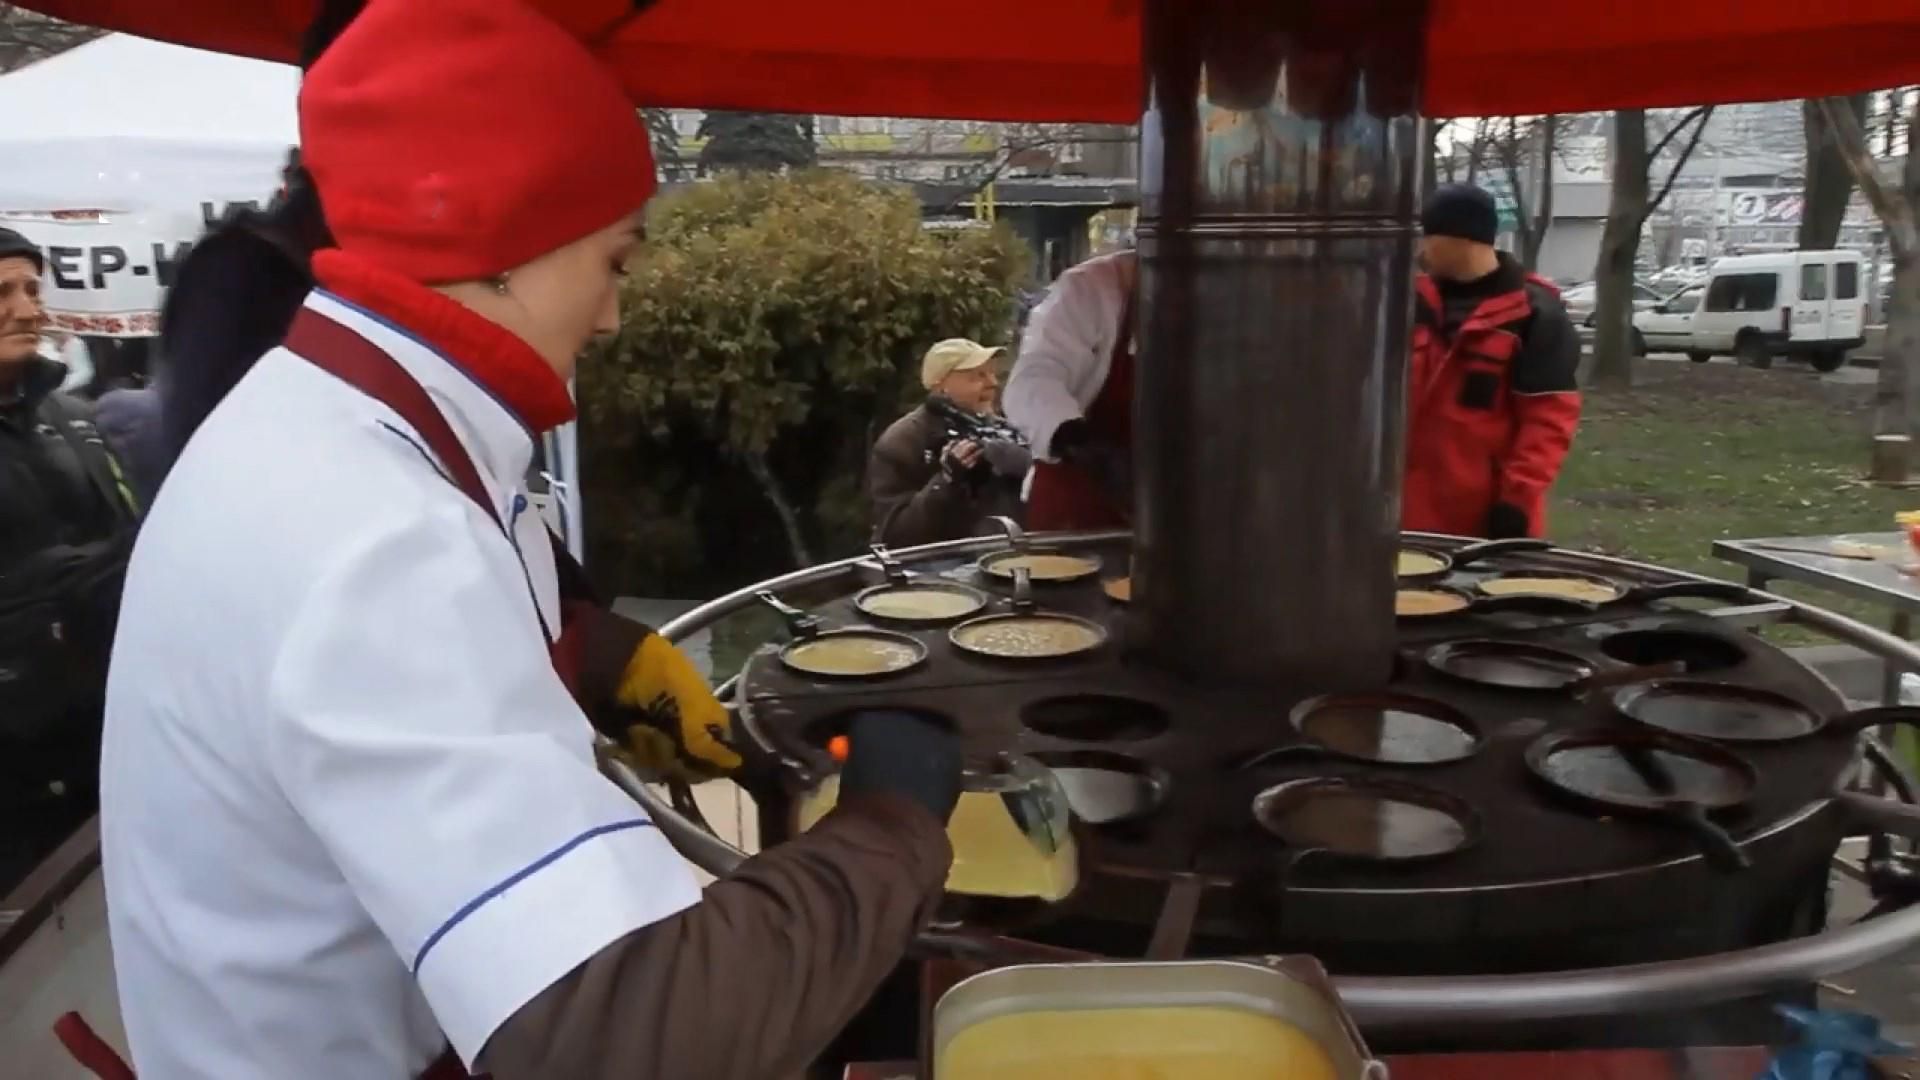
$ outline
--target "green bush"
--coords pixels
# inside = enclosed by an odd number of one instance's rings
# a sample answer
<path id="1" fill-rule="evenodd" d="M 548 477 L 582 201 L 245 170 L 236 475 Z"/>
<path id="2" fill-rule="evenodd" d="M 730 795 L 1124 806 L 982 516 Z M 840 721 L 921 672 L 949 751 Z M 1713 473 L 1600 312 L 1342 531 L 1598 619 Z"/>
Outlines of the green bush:
<path id="1" fill-rule="evenodd" d="M 944 337 L 963 336 L 989 343 L 1005 342 L 1027 257 L 1018 240 L 1002 230 L 924 230 L 912 195 L 825 170 L 780 175 L 739 173 L 659 199 L 649 215 L 649 241 L 631 271 L 621 332 L 581 367 L 583 485 L 590 562 L 605 585 L 626 592 L 666 596 L 698 596 L 792 569 L 804 559 L 819 560 L 860 551 L 868 531 L 863 479 L 871 440 L 919 395 L 918 364 L 927 346 Z"/>

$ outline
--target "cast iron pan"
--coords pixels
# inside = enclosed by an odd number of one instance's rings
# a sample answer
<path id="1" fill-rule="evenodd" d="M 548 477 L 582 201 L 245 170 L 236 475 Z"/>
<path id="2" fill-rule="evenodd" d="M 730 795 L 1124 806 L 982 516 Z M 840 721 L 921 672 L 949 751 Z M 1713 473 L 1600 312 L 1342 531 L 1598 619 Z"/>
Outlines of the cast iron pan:
<path id="1" fill-rule="evenodd" d="M 954 648 L 985 659 L 1014 663 L 1032 663 L 1066 659 L 1085 655 L 1103 646 L 1108 638 L 1108 631 L 1099 624 L 1074 615 L 1037 609 L 1032 596 L 1033 580 L 1027 567 L 1017 567 L 1013 573 L 1015 591 L 1011 611 L 972 618 L 951 628 L 947 635 Z M 1023 622 L 1048 623 L 1074 627 L 1084 632 L 1089 642 L 1080 648 L 1065 651 L 1025 655 L 991 650 L 970 642 L 970 638 L 984 629 Z"/>
<path id="2" fill-rule="evenodd" d="M 886 578 L 886 583 L 865 589 L 856 595 L 854 603 L 857 610 L 870 617 L 894 623 L 915 626 L 931 626 L 967 618 L 984 609 L 989 604 L 989 597 L 981 591 L 959 583 L 927 579 L 915 579 L 895 560 L 884 546 L 876 544 L 870 548 Z M 871 606 L 876 600 L 889 596 L 915 593 L 941 593 L 958 597 L 968 602 L 968 607 L 949 615 L 933 616 L 904 616 L 876 610 Z"/>
<path id="3" fill-rule="evenodd" d="M 1406 584 L 1404 580 L 1396 596 L 1396 619 L 1404 621 L 1422 621 L 1506 611 L 1535 612 L 1550 615 L 1561 615 L 1591 613 L 1597 609 L 1593 604 L 1560 596 L 1526 593 L 1502 596 L 1478 595 L 1459 588 L 1427 584 Z M 1406 612 L 1399 609 L 1399 596 L 1410 593 L 1440 594 L 1459 599 L 1457 605 L 1430 612 Z"/>
<path id="4" fill-rule="evenodd" d="M 1489 598 L 1500 600 L 1549 597 L 1560 603 L 1595 610 L 1603 606 L 1629 600 L 1642 603 L 1669 599 L 1698 598 L 1738 603 L 1752 602 L 1754 595 L 1750 589 L 1732 583 L 1709 581 L 1685 581 L 1653 586 L 1634 585 L 1599 575 L 1554 569 L 1516 570 L 1491 575 L 1476 584 L 1476 589 Z M 1490 591 L 1489 586 L 1515 579 L 1551 579 L 1584 582 L 1604 591 L 1604 595 L 1587 600 L 1550 593 L 1499 593 Z"/>
<path id="5" fill-rule="evenodd" d="M 1461 681 L 1500 689 L 1581 693 L 1593 689 L 1668 677 L 1684 673 L 1684 665 L 1678 662 L 1602 669 L 1577 654 L 1531 643 L 1480 639 L 1471 639 L 1442 644 L 1427 651 L 1424 661 L 1436 672 Z"/>
<path id="6" fill-rule="evenodd" d="M 1294 742 L 1257 753 L 1240 764 L 1239 768 L 1254 768 L 1293 754 L 1319 754 L 1376 764 L 1399 765 L 1439 765 L 1466 759 L 1479 751 L 1484 741 L 1475 723 L 1454 707 L 1429 699 L 1393 693 L 1357 693 L 1326 695 L 1305 700 L 1291 710 L 1288 720 L 1295 736 Z"/>
<path id="7" fill-rule="evenodd" d="M 1543 552 L 1551 549 L 1551 544 L 1543 539 L 1516 538 L 1470 544 L 1449 552 L 1412 543 L 1402 544 L 1399 550 L 1432 558 L 1440 564 L 1435 569 L 1396 575 L 1402 586 L 1440 581 L 1455 571 L 1482 559 L 1508 554 Z"/>
<path id="8" fill-rule="evenodd" d="M 1474 846 L 1482 835 L 1480 814 L 1465 800 L 1425 787 L 1377 778 L 1315 777 L 1284 782 L 1259 792 L 1253 803 L 1253 815 L 1260 826 L 1287 845 L 1290 866 L 1310 857 L 1379 864 L 1407 864 L 1441 859 Z"/>
<path id="9" fill-rule="evenodd" d="M 1691 833 L 1708 863 L 1719 871 L 1745 870 L 1751 862 L 1728 833 L 1710 818 L 1711 813 L 1737 809 L 1749 801 L 1758 785 L 1758 771 L 1743 758 L 1711 742 L 1647 728 L 1571 731 L 1544 736 L 1530 745 L 1525 756 L 1530 771 L 1540 781 L 1570 800 L 1600 812 L 1658 816 Z"/>
<path id="10" fill-rule="evenodd" d="M 1023 531 L 1012 519 L 1003 516 L 990 519 L 1007 533 L 1009 543 L 1008 547 L 987 553 L 979 558 L 976 565 L 983 575 L 1005 581 L 1015 581 L 1015 568 L 1009 568 L 1006 563 L 1023 556 L 1056 556 L 1077 560 L 1085 567 L 1073 574 L 1033 577 L 1034 583 L 1044 585 L 1057 585 L 1077 582 L 1100 573 L 1101 561 L 1096 555 L 1030 545 Z"/>
<path id="11" fill-rule="evenodd" d="M 1172 781 L 1166 770 L 1143 759 L 1107 750 L 1038 751 L 1027 756 L 1051 770 L 1074 816 L 1092 826 L 1120 826 L 1150 817 L 1164 804 Z"/>
<path id="12" fill-rule="evenodd" d="M 893 677 L 920 666 L 928 659 L 928 649 L 923 643 L 905 634 L 865 627 L 827 629 L 819 618 L 785 604 L 769 591 L 756 593 L 756 598 L 779 613 L 786 622 L 793 640 L 780 649 L 778 657 L 783 666 L 807 678 L 841 680 L 873 680 Z M 807 647 L 823 641 L 868 642 L 894 651 L 903 658 L 901 662 L 882 671 L 867 673 L 842 673 L 809 666 L 796 656 Z"/>
<path id="13" fill-rule="evenodd" d="M 1735 685 L 1698 680 L 1665 679 L 1615 691 L 1612 697 L 1614 709 L 1625 718 L 1650 728 L 1723 743 L 1764 744 L 1791 741 L 1823 732 L 1853 736 L 1884 724 L 1920 725 L 1920 706 L 1883 706 L 1854 711 L 1829 719 L 1785 695 Z"/>

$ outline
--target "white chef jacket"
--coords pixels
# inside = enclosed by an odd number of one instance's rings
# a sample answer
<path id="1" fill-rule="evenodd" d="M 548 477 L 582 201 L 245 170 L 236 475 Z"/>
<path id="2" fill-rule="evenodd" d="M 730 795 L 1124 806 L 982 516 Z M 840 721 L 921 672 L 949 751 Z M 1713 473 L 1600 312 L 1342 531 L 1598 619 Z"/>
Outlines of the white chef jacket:
<path id="1" fill-rule="evenodd" d="M 427 389 L 476 463 L 514 542 L 433 466 L 424 442 L 393 412 L 284 349 L 268 354 L 210 417 L 168 477 L 132 556 L 108 689 L 102 787 L 104 870 L 118 986 L 134 1064 L 142 1080 L 385 1080 L 415 1075 L 450 1043 L 470 1066 L 495 1028 L 526 1002 L 617 938 L 697 902 L 694 877 L 638 806 L 596 772 L 588 722 L 552 669 L 531 594 L 557 629 L 560 616 L 552 555 L 522 488 L 533 441 L 512 414 L 427 344 L 343 301 L 317 291 L 306 303 L 382 346 Z"/>
<path id="2" fill-rule="evenodd" d="M 1043 302 L 1031 313 L 1013 370 L 1003 393 L 1003 409 L 1009 421 L 1026 435 L 1038 459 L 1048 460 L 1054 432 L 1064 422 L 1085 415 L 1103 388 L 1136 277 L 1136 254 L 1129 250 L 1092 258 L 1069 269 L 1054 282 Z"/>

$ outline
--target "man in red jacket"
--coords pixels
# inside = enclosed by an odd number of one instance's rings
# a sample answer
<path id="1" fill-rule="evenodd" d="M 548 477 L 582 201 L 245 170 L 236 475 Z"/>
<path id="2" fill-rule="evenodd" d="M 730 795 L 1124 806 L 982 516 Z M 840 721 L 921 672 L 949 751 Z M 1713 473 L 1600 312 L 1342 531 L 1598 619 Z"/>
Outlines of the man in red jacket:
<path id="1" fill-rule="evenodd" d="M 1580 341 L 1554 286 L 1493 247 L 1499 220 L 1492 196 L 1472 185 L 1445 185 L 1436 190 L 1424 210 L 1422 257 L 1426 272 L 1418 277 L 1408 402 L 1408 454 L 1401 525 L 1407 530 L 1492 538 L 1535 536 L 1544 533 L 1544 502 L 1572 441 L 1582 405 L 1575 381 Z"/>

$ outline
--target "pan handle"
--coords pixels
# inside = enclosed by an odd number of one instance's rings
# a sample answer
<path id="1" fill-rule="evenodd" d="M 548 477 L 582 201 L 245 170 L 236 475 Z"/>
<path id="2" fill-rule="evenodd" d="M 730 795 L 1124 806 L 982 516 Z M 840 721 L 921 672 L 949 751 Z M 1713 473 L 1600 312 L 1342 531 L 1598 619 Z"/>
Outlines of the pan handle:
<path id="1" fill-rule="evenodd" d="M 869 550 L 876 560 L 887 582 L 894 585 L 902 585 L 908 583 L 909 575 L 904 566 L 895 560 L 888 548 L 884 544 L 876 543 L 870 546 Z"/>
<path id="2" fill-rule="evenodd" d="M 1625 686 L 1641 682 L 1684 675 L 1687 669 L 1685 663 L 1680 661 L 1672 661 L 1664 663 L 1632 666 L 1600 671 L 1580 683 L 1578 689 L 1584 691 Z"/>
<path id="3" fill-rule="evenodd" d="M 1700 804 L 1682 801 L 1670 804 L 1665 813 L 1676 824 L 1684 828 L 1694 837 L 1707 863 L 1716 870 L 1724 872 L 1739 872 L 1751 867 L 1751 860 L 1726 831 L 1708 817 L 1706 810 Z"/>
<path id="4" fill-rule="evenodd" d="M 987 519 L 1002 530 L 1006 536 L 1011 549 L 1018 552 L 1023 552 L 1027 550 L 1028 542 L 1025 532 L 1018 523 L 1008 516 L 994 516 Z"/>
<path id="5" fill-rule="evenodd" d="M 1848 815 L 1852 823 L 1864 826 L 1875 831 L 1914 840 L 1920 840 L 1920 806 L 1897 800 L 1875 797 L 1859 792 L 1841 790 L 1834 793 L 1833 799 Z"/>
<path id="6" fill-rule="evenodd" d="M 1637 600 L 1646 601 L 1685 598 L 1694 598 L 1718 600 L 1736 604 L 1753 603 L 1756 599 L 1755 593 L 1746 587 L 1731 582 L 1709 581 L 1684 581 L 1675 583 L 1637 588 L 1632 592 Z"/>
<path id="7" fill-rule="evenodd" d="M 1904 705 L 1892 705 L 1865 708 L 1844 714 L 1829 721 L 1823 730 L 1839 734 L 1854 735 L 1885 725 L 1908 725 L 1920 727 L 1920 706 Z"/>
<path id="8" fill-rule="evenodd" d="M 1145 953 L 1145 959 L 1155 961 L 1181 960 L 1186 957 L 1207 884 L 1206 879 L 1191 873 L 1179 873 L 1174 875 Z"/>
<path id="9" fill-rule="evenodd" d="M 1028 612 L 1034 609 L 1036 605 L 1033 592 L 1032 573 L 1031 568 L 1026 566 L 1016 566 L 1013 571 L 1014 589 L 1012 604 L 1014 610 L 1020 612 Z"/>
<path id="10" fill-rule="evenodd" d="M 792 637 L 796 639 L 804 639 L 816 636 L 822 631 L 823 625 L 820 619 L 785 603 L 769 590 L 761 590 L 754 594 L 756 599 L 779 614 L 785 622 Z"/>
<path id="11" fill-rule="evenodd" d="M 1301 741 L 1259 751 L 1231 767 L 1237 772 L 1256 768 L 1269 764 L 1275 760 L 1297 755 L 1314 756 L 1326 753 L 1324 748 L 1315 743 L 1305 741 Z"/>
<path id="12" fill-rule="evenodd" d="M 1513 538 L 1479 542 L 1456 549 L 1449 554 L 1453 567 L 1458 568 L 1485 558 L 1508 554 L 1535 553 L 1551 550 L 1552 544 L 1546 540 L 1534 538 Z"/>

